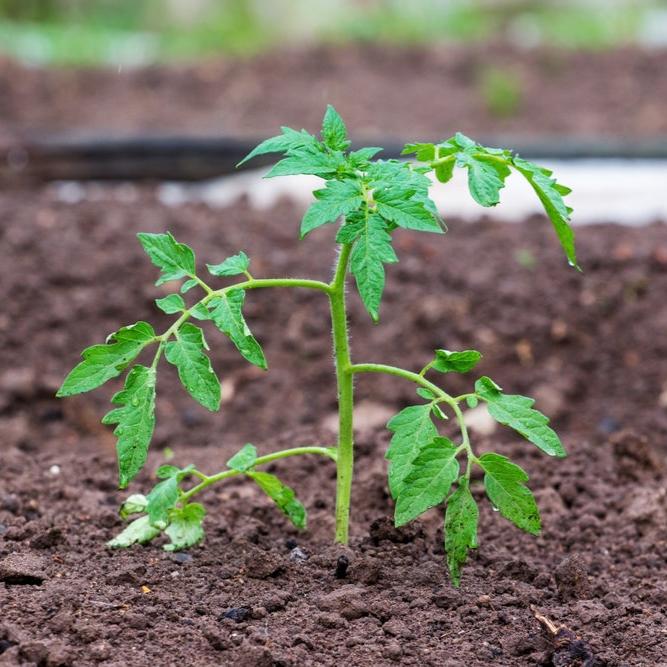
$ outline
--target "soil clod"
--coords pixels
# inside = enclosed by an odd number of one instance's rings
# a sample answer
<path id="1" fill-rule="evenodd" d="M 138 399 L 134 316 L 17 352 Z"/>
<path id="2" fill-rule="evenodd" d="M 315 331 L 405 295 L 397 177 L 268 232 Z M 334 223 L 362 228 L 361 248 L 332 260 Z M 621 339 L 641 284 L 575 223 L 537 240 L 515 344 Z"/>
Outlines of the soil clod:
<path id="1" fill-rule="evenodd" d="M 336 579 L 341 579 L 346 578 L 350 562 L 347 556 L 342 555 L 337 558 L 336 568 L 334 575 Z"/>

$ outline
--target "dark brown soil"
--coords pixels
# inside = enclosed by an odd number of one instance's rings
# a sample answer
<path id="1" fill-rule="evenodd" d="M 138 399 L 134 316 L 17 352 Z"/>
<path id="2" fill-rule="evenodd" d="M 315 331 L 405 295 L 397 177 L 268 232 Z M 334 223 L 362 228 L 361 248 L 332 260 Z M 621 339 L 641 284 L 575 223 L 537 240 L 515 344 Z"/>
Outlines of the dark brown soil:
<path id="1" fill-rule="evenodd" d="M 505 46 L 396 48 L 355 45 L 348 47 L 314 47 L 280 51 L 247 60 L 230 59 L 191 66 L 156 67 L 133 70 L 33 70 L 0 60 L 0 137 L 59 131 L 74 134 L 144 132 L 211 133 L 264 137 L 276 132 L 278 123 L 317 128 L 327 102 L 335 105 L 359 136 L 439 138 L 459 130 L 474 134 L 493 133 L 519 135 L 554 134 L 625 136 L 648 136 L 667 133 L 667 50 L 624 49 L 606 52 L 570 52 L 545 49 L 517 50 Z M 506 117 L 492 113 L 482 84 L 490 69 L 499 70 L 520 97 L 516 110 Z"/>
<path id="2" fill-rule="evenodd" d="M 167 555 L 158 544 L 122 552 L 107 552 L 103 543 L 120 529 L 112 435 L 98 423 L 114 386 L 76 399 L 57 401 L 53 393 L 82 348 L 124 324 L 143 319 L 164 323 L 153 307 L 155 270 L 142 255 L 133 233 L 169 229 L 196 248 L 200 261 L 215 261 L 242 248 L 252 255 L 255 275 L 308 275 L 325 278 L 332 264 L 331 235 L 324 229 L 297 243 L 298 214 L 288 203 L 261 215 L 241 203 L 235 210 L 213 211 L 201 206 L 166 209 L 147 191 L 117 187 L 75 206 L 57 203 L 50 191 L 0 196 L 0 365 L 0 580 L 0 664 L 75 665 L 425 665 L 452 666 L 581 665 L 556 647 L 530 608 L 577 633 L 604 666 L 667 665 L 667 495 L 664 484 L 667 426 L 667 228 L 659 223 L 640 230 L 604 225 L 578 230 L 582 275 L 568 268 L 546 223 L 536 219 L 513 225 L 450 222 L 451 233 L 441 239 L 405 233 L 396 240 L 401 263 L 390 268 L 381 325 L 373 327 L 355 296 L 351 298 L 354 359 L 422 367 L 435 346 L 476 347 L 486 354 L 481 369 L 508 390 L 537 396 L 541 409 L 552 415 L 571 456 L 551 461 L 505 429 L 473 439 L 479 450 L 498 449 L 526 467 L 543 512 L 544 530 L 539 539 L 523 535 L 482 503 L 480 546 L 465 571 L 460 592 L 450 586 L 444 568 L 440 515 L 436 510 L 403 531 L 392 530 L 385 477 L 386 417 L 414 399 L 413 388 L 396 379 L 366 376 L 357 383 L 360 411 L 351 549 L 331 546 L 334 473 L 332 464 L 310 458 L 274 466 L 294 486 L 310 512 L 310 528 L 299 535 L 256 490 L 237 480 L 207 492 L 207 543 L 185 555 Z M 150 464 L 130 490 L 146 490 L 165 447 L 174 449 L 176 464 L 195 463 L 212 472 L 249 439 L 264 453 L 288 445 L 332 442 L 331 421 L 335 408 L 326 304 L 318 294 L 258 292 L 248 296 L 248 320 L 265 347 L 271 368 L 267 375 L 249 369 L 230 346 L 211 331 L 214 364 L 226 383 L 222 414 L 211 415 L 184 395 L 169 368 L 163 368 L 159 386 L 158 425 Z M 342 554 L 351 560 L 346 578 L 335 579 L 336 562 Z M 466 390 L 473 379 L 453 377 L 447 383 L 454 393 Z M 537 261 L 528 269 L 527 252 Z"/>

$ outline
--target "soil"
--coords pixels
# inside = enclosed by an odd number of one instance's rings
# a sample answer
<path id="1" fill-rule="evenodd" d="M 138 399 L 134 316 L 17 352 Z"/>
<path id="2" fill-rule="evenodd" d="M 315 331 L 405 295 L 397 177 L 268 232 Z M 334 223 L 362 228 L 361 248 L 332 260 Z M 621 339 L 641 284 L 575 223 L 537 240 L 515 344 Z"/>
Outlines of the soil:
<path id="1" fill-rule="evenodd" d="M 486 133 L 513 135 L 560 134 L 621 137 L 667 134 L 667 50 L 620 49 L 615 51 L 575 52 L 541 48 L 522 50 L 505 46 L 464 47 L 440 46 L 403 48 L 357 44 L 344 49 L 336 46 L 300 47 L 246 59 L 215 60 L 198 65 L 102 70 L 40 70 L 0 60 L 0 138 L 11 139 L 27 135 L 61 133 L 81 135 L 114 133 L 167 132 L 263 137 L 276 133 L 278 123 L 317 129 L 327 102 L 335 105 L 358 137 L 436 139 L 460 130 L 477 136 Z M 517 106 L 507 115 L 493 113 L 483 83 L 494 70 L 517 97 Z"/>
<path id="2" fill-rule="evenodd" d="M 354 359 L 421 368 L 436 347 L 479 348 L 485 356 L 479 371 L 496 379 L 509 392 L 536 396 L 540 408 L 552 416 L 570 454 L 566 460 L 550 460 L 508 430 L 473 434 L 476 448 L 506 453 L 528 470 L 543 515 L 544 531 L 538 539 L 521 533 L 481 502 L 480 546 L 465 569 L 460 591 L 451 588 L 444 567 L 440 511 L 434 510 L 404 529 L 393 529 L 383 454 L 388 441 L 386 418 L 415 399 L 414 389 L 395 377 L 369 376 L 358 379 L 358 438 L 350 549 L 332 545 L 335 470 L 330 462 L 309 457 L 271 466 L 293 486 L 309 510 L 309 530 L 298 534 L 258 491 L 239 479 L 205 492 L 207 542 L 183 554 L 169 555 L 158 544 L 110 553 L 103 544 L 121 529 L 112 434 L 98 423 L 118 382 L 91 394 L 58 402 L 52 395 L 81 350 L 126 323 L 147 318 L 161 328 L 169 319 L 156 313 L 151 301 L 165 292 L 152 286 L 156 273 L 135 242 L 134 232 L 170 230 L 197 250 L 199 262 L 214 262 L 242 248 L 251 255 L 256 276 L 305 275 L 325 279 L 332 264 L 332 234 L 323 228 L 302 243 L 296 241 L 299 213 L 285 201 L 267 216 L 244 204 L 218 212 L 201 205 L 163 207 L 150 189 L 87 187 L 88 200 L 72 205 L 57 200 L 52 190 L 0 195 L 0 300 L 0 444 L 0 665 L 362 665 L 582 665 L 632 666 L 667 665 L 667 496 L 663 479 L 667 441 L 667 226 L 659 223 L 637 230 L 606 224 L 577 230 L 583 275 L 567 267 L 550 229 L 541 218 L 513 224 L 450 222 L 446 238 L 397 232 L 398 265 L 390 267 L 381 324 L 373 327 L 355 295 L 350 296 Z M 335 406 L 326 302 L 315 292 L 254 292 L 247 300 L 247 319 L 265 349 L 271 370 L 266 374 L 248 367 L 229 344 L 210 330 L 213 362 L 223 380 L 225 400 L 220 414 L 211 415 L 185 395 L 170 368 L 161 367 L 157 426 L 149 465 L 129 490 L 147 491 L 155 468 L 172 448 L 177 465 L 192 462 L 212 473 L 249 439 L 264 453 L 291 445 L 334 442 Z M 564 631 L 556 642 L 535 614 L 570 629 L 581 641 Z M 474 377 L 446 377 L 446 384 L 455 394 L 468 390 Z"/>

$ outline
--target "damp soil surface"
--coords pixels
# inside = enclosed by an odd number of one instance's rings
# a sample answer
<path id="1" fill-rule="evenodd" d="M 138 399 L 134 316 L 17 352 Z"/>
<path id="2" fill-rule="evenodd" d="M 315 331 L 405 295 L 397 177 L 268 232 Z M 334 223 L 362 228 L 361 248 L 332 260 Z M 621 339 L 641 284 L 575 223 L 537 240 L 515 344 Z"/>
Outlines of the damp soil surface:
<path id="1" fill-rule="evenodd" d="M 459 130 L 473 134 L 515 135 L 644 136 L 667 133 L 667 50 L 628 49 L 576 52 L 551 49 L 519 49 L 497 45 L 470 47 L 397 47 L 360 45 L 293 48 L 246 59 L 212 60 L 204 64 L 127 69 L 95 69 L 89 70 L 28 68 L 0 59 L 0 138 L 10 139 L 46 134 L 96 135 L 168 132 L 260 137 L 274 135 L 279 124 L 316 129 L 327 103 L 333 103 L 360 138 L 437 139 Z"/>
<path id="2" fill-rule="evenodd" d="M 460 590 L 451 588 L 444 566 L 441 510 L 434 510 L 402 530 L 393 529 L 386 480 L 387 417 L 416 400 L 414 388 L 393 377 L 359 378 L 356 462 L 350 548 L 332 545 L 335 468 L 327 461 L 308 457 L 271 466 L 295 488 L 309 512 L 309 529 L 301 534 L 251 485 L 236 479 L 205 492 L 207 538 L 203 545 L 180 554 L 167 554 L 160 544 L 109 552 L 104 543 L 121 529 L 112 434 L 98 423 L 118 382 L 91 394 L 58 402 L 52 395 L 83 347 L 98 342 L 121 325 L 147 318 L 160 328 L 169 321 L 151 303 L 170 286 L 153 287 L 156 273 L 133 238 L 136 231 L 170 231 L 197 250 L 199 262 L 216 262 L 242 248 L 251 255 L 256 276 L 305 275 L 326 279 L 332 263 L 332 233 L 323 228 L 302 244 L 297 241 L 299 212 L 284 201 L 267 214 L 244 205 L 215 211 L 199 204 L 167 209 L 149 190 L 88 188 L 90 200 L 72 205 L 57 201 L 52 190 L 0 195 L 0 457 L 0 665 L 360 665 L 480 666 L 557 665 L 657 666 L 667 664 L 667 494 L 664 483 L 667 443 L 667 227 L 659 223 L 638 230 L 603 224 L 577 230 L 583 275 L 568 267 L 546 222 L 538 218 L 512 224 L 450 222 L 450 233 L 441 239 L 414 233 L 397 233 L 399 264 L 390 267 L 381 324 L 373 326 L 354 293 L 350 296 L 353 358 L 421 368 L 436 347 L 481 349 L 485 356 L 478 372 L 492 376 L 506 391 L 536 396 L 540 409 L 552 416 L 570 454 L 565 460 L 549 460 L 510 430 L 490 430 L 478 413 L 472 439 L 476 448 L 508 454 L 528 471 L 543 515 L 543 533 L 536 538 L 521 533 L 481 501 L 480 544 L 465 569 Z M 157 427 L 149 463 L 129 491 L 146 491 L 169 448 L 177 465 L 193 463 L 212 473 L 248 440 L 264 453 L 299 444 L 330 444 L 335 440 L 335 406 L 327 306 L 318 292 L 255 292 L 247 296 L 247 319 L 269 358 L 268 374 L 250 368 L 215 331 L 208 332 L 214 366 L 224 381 L 222 412 L 209 414 L 183 393 L 171 368 L 160 368 Z M 583 642 L 560 650 L 538 615 L 575 633 Z M 453 393 L 468 391 L 475 377 L 442 378 Z M 474 495 L 483 501 L 480 480 L 475 477 Z M 344 577 L 340 565 L 342 555 L 350 561 Z"/>

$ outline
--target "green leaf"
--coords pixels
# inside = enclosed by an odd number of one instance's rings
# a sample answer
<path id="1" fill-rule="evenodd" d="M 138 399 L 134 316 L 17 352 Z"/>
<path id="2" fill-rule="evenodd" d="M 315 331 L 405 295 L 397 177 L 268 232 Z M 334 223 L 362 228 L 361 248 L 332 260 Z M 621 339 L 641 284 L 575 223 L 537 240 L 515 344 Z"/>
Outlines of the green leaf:
<path id="1" fill-rule="evenodd" d="M 505 185 L 505 180 L 512 172 L 506 163 L 492 155 L 487 155 L 484 148 L 480 146 L 475 146 L 456 155 L 457 166 L 468 168 L 468 185 L 470 193 L 476 202 L 485 207 L 491 207 L 497 205 L 500 200 L 500 191 Z"/>
<path id="2" fill-rule="evenodd" d="M 122 519 L 126 519 L 131 515 L 145 512 L 147 505 L 147 498 L 142 494 L 132 494 L 124 501 L 119 510 L 119 514 Z"/>
<path id="3" fill-rule="evenodd" d="M 416 393 L 421 397 L 427 400 L 431 401 L 431 400 L 435 399 L 435 395 L 428 389 L 421 387 L 416 388 Z"/>
<path id="4" fill-rule="evenodd" d="M 184 468 L 178 468 L 177 466 L 169 465 L 163 465 L 158 468 L 156 472 L 157 479 L 166 479 L 175 478 L 179 482 L 189 476 L 195 468 L 195 467 L 192 463 Z"/>
<path id="5" fill-rule="evenodd" d="M 470 395 L 466 397 L 466 402 L 469 408 L 473 408 L 477 407 L 478 403 L 478 399 L 476 395 Z"/>
<path id="6" fill-rule="evenodd" d="M 201 302 L 199 302 L 190 309 L 190 313 L 192 317 L 198 320 L 202 321 L 211 320 L 211 315 L 209 311 L 206 306 Z"/>
<path id="7" fill-rule="evenodd" d="M 549 420 L 545 415 L 532 408 L 535 401 L 530 398 L 519 395 L 511 395 L 503 394 L 500 389 L 490 378 L 482 377 L 476 382 L 475 387 L 476 394 L 488 403 L 488 409 L 491 416 L 500 423 L 513 429 L 549 456 L 566 457 L 566 452 L 556 432 L 548 426 Z"/>
<path id="8" fill-rule="evenodd" d="M 167 342 L 165 346 L 165 355 L 167 360 L 177 367 L 180 380 L 184 387 L 193 398 L 210 411 L 217 411 L 220 405 L 221 395 L 220 383 L 211 365 L 210 358 L 202 351 L 208 348 L 202 331 L 199 327 L 187 322 L 182 324 L 176 335 L 176 340 Z"/>
<path id="9" fill-rule="evenodd" d="M 138 233 L 138 239 L 154 265 L 158 267 L 162 272 L 156 283 L 157 286 L 166 282 L 186 277 L 193 277 L 195 273 L 195 256 L 193 250 L 186 245 L 177 242 L 171 233 L 167 232 L 166 234 Z"/>
<path id="10" fill-rule="evenodd" d="M 249 443 L 248 443 L 227 461 L 227 466 L 232 469 L 241 472 L 245 472 L 254 466 L 257 456 L 257 451 L 255 446 Z"/>
<path id="11" fill-rule="evenodd" d="M 167 314 L 174 314 L 178 312 L 182 312 L 187 308 L 183 299 L 179 294 L 171 294 L 163 298 L 157 299 L 155 302 L 160 310 Z"/>
<path id="12" fill-rule="evenodd" d="M 199 284 L 197 280 L 193 279 L 190 279 L 186 281 L 181 285 L 180 292 L 183 294 L 187 293 L 190 290 L 195 287 Z"/>
<path id="13" fill-rule="evenodd" d="M 457 352 L 441 349 L 437 349 L 436 354 L 435 361 L 432 367 L 433 369 L 442 373 L 454 372 L 459 373 L 466 373 L 473 369 L 481 359 L 482 355 L 478 352 L 474 350 L 466 350 Z"/>
<path id="14" fill-rule="evenodd" d="M 348 155 L 348 162 L 353 169 L 365 169 L 368 165 L 370 160 L 376 155 L 384 149 L 377 147 L 365 147 L 358 150 L 350 152 Z"/>
<path id="15" fill-rule="evenodd" d="M 148 516 L 143 516 L 131 522 L 118 536 L 107 542 L 107 547 L 112 548 L 127 548 L 135 544 L 145 544 L 160 534 L 160 528 L 151 525 Z"/>
<path id="16" fill-rule="evenodd" d="M 171 543 L 164 546 L 164 550 L 169 551 L 177 551 L 189 548 L 198 544 L 204 539 L 204 532 L 202 524 L 206 514 L 205 508 L 200 503 L 191 503 L 182 508 L 175 508 L 170 511 L 169 516 L 170 522 L 164 532 L 170 538 Z"/>
<path id="17" fill-rule="evenodd" d="M 430 404 L 407 406 L 387 422 L 387 427 L 393 434 L 386 456 L 390 462 L 388 474 L 388 482 L 392 497 L 396 499 L 412 466 L 412 462 L 423 448 L 432 442 L 437 435 L 437 430 L 431 419 Z"/>
<path id="18" fill-rule="evenodd" d="M 400 155 L 407 155 L 414 154 L 417 160 L 423 162 L 429 162 L 435 159 L 435 145 L 432 143 L 407 143 L 404 147 Z"/>
<path id="19" fill-rule="evenodd" d="M 174 507 L 179 498 L 178 487 L 179 480 L 176 476 L 172 476 L 156 484 L 147 497 L 147 511 L 151 524 L 158 527 L 163 528 L 167 525 L 169 518 L 169 510 Z"/>
<path id="20" fill-rule="evenodd" d="M 356 179 L 348 180 L 339 181 L 335 180 L 326 182 L 326 188 L 314 191 L 313 194 L 317 200 L 308 209 L 301 223 L 301 238 L 305 237 L 311 231 L 325 224 L 330 223 L 360 207 L 363 201 L 360 182 Z"/>
<path id="21" fill-rule="evenodd" d="M 409 472 L 399 489 L 395 510 L 395 526 L 401 526 L 416 518 L 428 509 L 439 504 L 446 498 L 451 486 L 458 476 L 459 472 L 459 464 L 455 457 L 456 448 L 452 442 L 442 437 L 435 437 L 432 442 L 422 448 L 413 461 Z"/>
<path id="22" fill-rule="evenodd" d="M 565 204 L 563 196 L 570 193 L 570 189 L 557 183 L 552 177 L 552 172 L 531 162 L 515 157 L 512 164 L 528 181 L 538 196 L 556 232 L 558 238 L 569 262 L 572 266 L 580 270 L 576 258 L 574 233 L 569 223 L 572 209 Z"/>
<path id="23" fill-rule="evenodd" d="M 479 463 L 485 472 L 484 482 L 487 495 L 494 506 L 499 510 L 502 515 L 521 529 L 532 534 L 539 534 L 541 526 L 539 511 L 531 491 L 523 484 L 529 479 L 527 474 L 518 466 L 505 457 L 495 453 L 485 453 L 479 459 Z"/>
<path id="24" fill-rule="evenodd" d="M 466 562 L 469 550 L 477 547 L 477 534 L 479 511 L 476 503 L 470 491 L 468 480 L 461 478 L 456 491 L 448 498 L 445 519 L 445 547 L 449 572 L 454 586 L 460 586 L 461 568 Z"/>
<path id="25" fill-rule="evenodd" d="M 89 347 L 82 352 L 83 361 L 78 364 L 67 376 L 57 393 L 57 397 L 65 397 L 93 390 L 120 374 L 139 354 L 146 345 L 155 341 L 156 335 L 151 325 L 145 322 L 138 323 L 124 327 L 109 336 L 106 344 L 100 344 Z"/>
<path id="26" fill-rule="evenodd" d="M 424 200 L 412 197 L 412 193 L 398 188 L 384 190 L 379 190 L 373 194 L 377 205 L 377 212 L 384 218 L 402 228 L 437 233 L 443 233 L 442 227 L 430 208 L 426 205 Z"/>
<path id="27" fill-rule="evenodd" d="M 102 424 L 117 424 L 114 433 L 117 437 L 117 450 L 120 488 L 125 488 L 141 469 L 144 465 L 155 425 L 155 400 L 156 370 L 138 364 L 132 368 L 126 379 L 124 389 L 113 396 L 111 402 L 119 406 L 105 415 Z"/>
<path id="28" fill-rule="evenodd" d="M 379 308 L 385 284 L 385 276 L 384 263 L 396 263 L 398 259 L 391 245 L 391 237 L 388 231 L 386 222 L 377 215 L 369 215 L 361 227 L 350 257 L 350 271 L 354 275 L 358 291 L 365 306 L 374 321 L 379 320 Z"/>
<path id="29" fill-rule="evenodd" d="M 265 176 L 265 178 L 292 175 L 315 175 L 324 178 L 328 178 L 332 176 L 345 166 L 345 160 L 343 155 L 340 151 L 330 152 L 325 150 L 323 146 L 318 144 L 313 146 L 307 146 L 291 152 L 272 168 Z"/>
<path id="30" fill-rule="evenodd" d="M 450 181 L 453 176 L 454 169 L 456 162 L 454 157 L 452 156 L 445 161 L 436 165 L 434 171 L 436 177 L 438 181 L 442 183 L 446 183 Z"/>
<path id="31" fill-rule="evenodd" d="M 257 156 L 272 153 L 283 153 L 288 151 L 297 149 L 301 147 L 318 143 L 316 138 L 305 130 L 297 131 L 288 127 L 281 127 L 282 134 L 265 140 L 254 149 L 242 160 L 237 165 L 237 167 Z"/>
<path id="32" fill-rule="evenodd" d="M 250 262 L 248 256 L 242 251 L 226 259 L 222 262 L 215 265 L 207 264 L 207 268 L 212 275 L 220 277 L 226 277 L 239 275 L 248 271 Z"/>
<path id="33" fill-rule="evenodd" d="M 267 368 L 266 360 L 261 347 L 252 334 L 243 316 L 242 311 L 245 298 L 245 290 L 235 289 L 223 293 L 220 297 L 213 300 L 209 306 L 212 320 L 221 332 L 227 335 L 245 359 L 251 363 L 263 369 Z"/>
<path id="34" fill-rule="evenodd" d="M 347 137 L 347 129 L 342 119 L 333 106 L 328 105 L 323 119 L 322 132 L 322 137 L 325 144 L 333 150 L 345 150 L 351 144 Z"/>
<path id="35" fill-rule="evenodd" d="M 298 529 L 305 530 L 307 519 L 307 514 L 305 509 L 301 502 L 296 499 L 294 491 L 275 476 L 269 473 L 263 472 L 248 472 L 247 475 L 253 479 L 262 489 L 276 504 Z"/>

